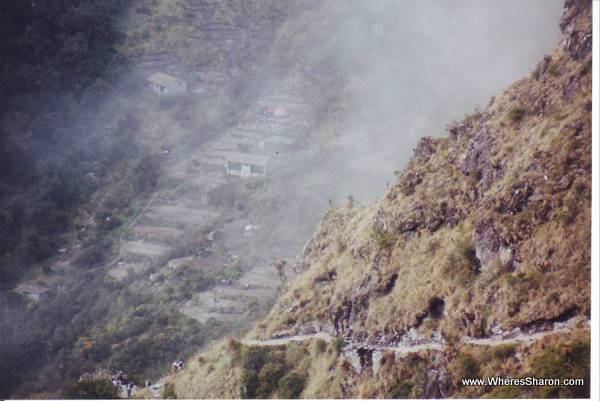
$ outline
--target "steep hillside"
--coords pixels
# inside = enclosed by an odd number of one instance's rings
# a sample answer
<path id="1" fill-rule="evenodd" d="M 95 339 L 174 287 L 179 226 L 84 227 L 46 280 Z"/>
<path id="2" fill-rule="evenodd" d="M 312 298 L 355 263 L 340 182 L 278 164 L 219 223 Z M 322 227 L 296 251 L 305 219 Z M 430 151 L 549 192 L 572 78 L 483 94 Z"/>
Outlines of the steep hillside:
<path id="1" fill-rule="evenodd" d="M 567 0 L 561 26 L 564 36 L 556 50 L 541 61 L 530 77 L 517 82 L 489 102 L 488 106 L 449 126 L 447 137 L 421 139 L 409 163 L 383 198 L 371 206 L 330 209 L 303 253 L 297 267 L 302 273 L 290 282 L 270 314 L 243 340 L 225 342 L 207 351 L 176 377 L 167 379 L 178 396 L 189 398 L 218 397 L 349 397 L 526 396 L 581 396 L 589 393 L 590 242 L 591 151 L 591 2 Z M 586 385 L 570 387 L 462 387 L 459 379 L 492 376 L 515 377 L 530 375 L 541 377 L 586 377 Z"/>

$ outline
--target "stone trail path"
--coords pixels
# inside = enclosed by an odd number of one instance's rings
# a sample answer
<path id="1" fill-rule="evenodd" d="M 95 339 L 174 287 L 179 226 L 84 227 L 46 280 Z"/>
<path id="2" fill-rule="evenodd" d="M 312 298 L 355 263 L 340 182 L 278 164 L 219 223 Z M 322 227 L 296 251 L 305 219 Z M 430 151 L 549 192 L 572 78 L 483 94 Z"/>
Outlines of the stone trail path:
<path id="1" fill-rule="evenodd" d="M 360 358 L 358 354 L 359 350 L 363 349 L 371 351 L 372 365 L 375 371 L 378 369 L 378 362 L 384 352 L 393 352 L 397 358 L 401 357 L 424 350 L 442 351 L 446 349 L 446 344 L 444 340 L 438 341 L 433 341 L 411 344 L 404 344 L 384 346 L 376 345 L 360 345 L 352 344 L 352 340 L 346 339 L 346 345 L 344 349 L 344 355 L 350 360 L 352 364 L 357 370 L 361 370 Z M 530 344 L 542 339 L 547 336 L 553 334 L 569 332 L 582 319 L 575 317 L 565 322 L 555 324 L 553 329 L 528 333 L 513 332 L 504 336 L 500 335 L 483 338 L 478 338 L 462 337 L 461 342 L 466 345 L 479 346 L 496 346 L 519 343 Z M 248 339 L 241 340 L 242 344 L 250 346 L 263 346 L 265 347 L 285 345 L 294 342 L 301 342 L 319 339 L 331 343 L 336 337 L 328 333 L 322 331 L 313 334 L 297 335 L 264 340 Z M 589 319 L 586 324 L 589 326 Z"/>
<path id="2" fill-rule="evenodd" d="M 477 338 L 465 337 L 461 340 L 464 344 L 478 346 L 497 346 L 518 343 L 522 343 L 529 344 L 538 341 L 551 334 L 564 333 L 569 332 L 580 319 L 576 317 L 568 320 L 562 323 L 556 323 L 552 329 L 548 330 L 542 330 L 531 333 L 525 333 L 517 331 L 503 335 L 499 335 L 483 338 Z M 590 321 L 588 320 L 585 325 L 590 325 Z"/>
<path id="3" fill-rule="evenodd" d="M 301 342 L 313 340 L 322 340 L 328 342 L 333 341 L 336 337 L 329 334 L 325 332 L 320 332 L 318 333 L 302 335 L 296 335 L 287 337 L 277 338 L 265 340 L 242 340 L 241 343 L 248 346 L 266 346 L 264 347 L 285 345 L 293 342 Z"/>

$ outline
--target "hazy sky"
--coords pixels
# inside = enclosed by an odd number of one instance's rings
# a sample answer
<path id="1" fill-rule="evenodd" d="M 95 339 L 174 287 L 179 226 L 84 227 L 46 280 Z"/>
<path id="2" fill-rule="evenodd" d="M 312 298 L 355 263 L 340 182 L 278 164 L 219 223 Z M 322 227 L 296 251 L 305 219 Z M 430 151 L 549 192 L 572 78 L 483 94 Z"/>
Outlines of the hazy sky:
<path id="1" fill-rule="evenodd" d="M 324 2 L 310 26 L 304 28 L 313 34 L 314 54 L 307 55 L 307 59 L 318 60 L 326 58 L 335 62 L 337 71 L 344 77 L 343 102 L 347 111 L 340 136 L 345 144 L 329 169 L 346 172 L 345 177 L 336 177 L 340 196 L 350 193 L 365 201 L 374 199 L 385 191 L 385 182 L 393 179 L 393 171 L 404 167 L 419 137 L 443 135 L 446 124 L 469 113 L 477 106 L 484 107 L 491 97 L 518 79 L 527 76 L 537 63 L 557 45 L 560 37 L 558 23 L 562 10 L 563 0 L 414 0 L 336 1 Z"/>

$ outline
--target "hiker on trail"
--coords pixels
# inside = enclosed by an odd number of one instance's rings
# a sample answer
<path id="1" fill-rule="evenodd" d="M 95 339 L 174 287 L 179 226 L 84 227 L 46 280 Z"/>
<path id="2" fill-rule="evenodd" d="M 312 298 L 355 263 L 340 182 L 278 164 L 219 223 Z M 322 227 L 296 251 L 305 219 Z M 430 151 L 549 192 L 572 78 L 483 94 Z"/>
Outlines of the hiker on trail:
<path id="1" fill-rule="evenodd" d="M 285 269 L 287 265 L 287 262 L 284 260 L 279 260 L 275 263 L 275 267 L 278 273 L 279 277 L 282 282 L 285 282 L 286 279 L 285 274 Z"/>
<path id="2" fill-rule="evenodd" d="M 171 373 L 174 374 L 183 369 L 184 365 L 184 360 L 182 359 L 180 359 L 174 362 L 171 369 Z"/>
<path id="3" fill-rule="evenodd" d="M 121 371 L 119 371 L 112 377 L 112 381 L 113 385 L 119 386 L 123 384 L 124 383 L 124 379 L 123 375 Z"/>

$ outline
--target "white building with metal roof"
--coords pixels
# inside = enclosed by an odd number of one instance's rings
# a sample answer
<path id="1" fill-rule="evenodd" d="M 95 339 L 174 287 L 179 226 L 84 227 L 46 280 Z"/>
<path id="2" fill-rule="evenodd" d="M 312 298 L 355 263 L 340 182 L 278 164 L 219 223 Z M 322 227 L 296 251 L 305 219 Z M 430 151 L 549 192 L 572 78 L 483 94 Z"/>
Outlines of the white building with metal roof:
<path id="1" fill-rule="evenodd" d="M 149 87 L 157 94 L 176 94 L 186 92 L 188 88 L 187 83 L 184 81 L 164 73 L 160 72 L 156 72 L 150 76 L 147 80 Z"/>
<path id="2" fill-rule="evenodd" d="M 226 162 L 226 169 L 227 175 L 233 176 L 250 177 L 262 176 L 262 177 L 266 176 L 266 167 L 269 160 L 268 156 L 247 153 L 233 152 L 229 152 L 224 154 Z"/>

